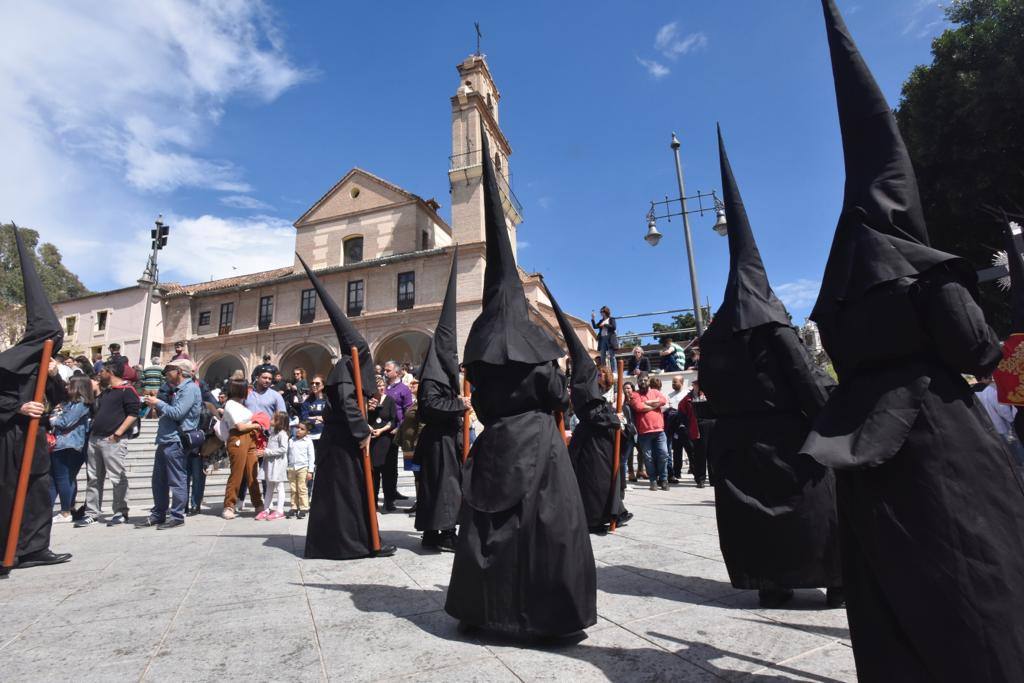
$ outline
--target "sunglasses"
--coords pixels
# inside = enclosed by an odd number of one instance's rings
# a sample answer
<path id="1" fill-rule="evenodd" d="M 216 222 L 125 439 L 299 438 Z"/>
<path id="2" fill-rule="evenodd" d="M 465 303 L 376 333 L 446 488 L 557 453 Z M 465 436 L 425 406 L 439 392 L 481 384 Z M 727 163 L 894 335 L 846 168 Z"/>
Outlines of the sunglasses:
<path id="1" fill-rule="evenodd" d="M 313 386 L 322 386 L 322 383 L 318 381 L 314 381 L 310 383 Z"/>

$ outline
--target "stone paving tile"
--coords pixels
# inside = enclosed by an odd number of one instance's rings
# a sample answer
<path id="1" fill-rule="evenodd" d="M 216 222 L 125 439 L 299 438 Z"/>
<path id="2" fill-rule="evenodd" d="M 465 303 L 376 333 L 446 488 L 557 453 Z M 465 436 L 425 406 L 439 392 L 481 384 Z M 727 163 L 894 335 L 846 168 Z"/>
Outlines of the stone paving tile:
<path id="1" fill-rule="evenodd" d="M 731 585 L 724 563 L 696 556 L 688 555 L 678 563 L 655 569 L 627 564 L 617 565 L 621 568 L 681 589 L 700 596 L 706 600 L 716 599 L 735 594 L 740 591 Z"/>
<path id="2" fill-rule="evenodd" d="M 788 681 L 809 681 L 817 683 L 832 682 L 843 682 L 856 683 L 857 677 L 851 649 L 845 645 L 834 644 L 774 665 L 760 669 L 742 678 L 742 681 L 749 682 L 784 679 Z"/>
<path id="3" fill-rule="evenodd" d="M 792 601 L 780 609 L 764 609 L 759 606 L 757 591 L 744 591 L 731 596 L 724 597 L 716 601 L 728 606 L 747 610 L 787 627 L 834 639 L 850 647 L 848 623 L 845 609 L 827 609 L 825 605 L 825 590 L 797 590 Z"/>
<path id="4" fill-rule="evenodd" d="M 700 596 L 672 586 L 620 568 L 601 566 L 597 570 L 598 588 L 598 611 L 601 616 L 615 623 L 620 624 L 640 618 L 678 610 L 705 601 Z"/>
<path id="5" fill-rule="evenodd" d="M 388 682 L 397 681 L 415 681 L 419 683 L 511 683 L 523 680 L 510 671 L 508 667 L 493 655 L 488 653 L 478 659 L 472 659 L 453 666 L 434 669 L 427 671 L 413 673 L 396 678 L 381 679 Z"/>
<path id="6" fill-rule="evenodd" d="M 785 627 L 751 612 L 715 604 L 708 604 L 627 623 L 624 627 L 634 633 L 674 652 L 684 659 L 724 678 L 735 680 L 743 675 L 822 648 L 836 641 L 832 639 Z"/>

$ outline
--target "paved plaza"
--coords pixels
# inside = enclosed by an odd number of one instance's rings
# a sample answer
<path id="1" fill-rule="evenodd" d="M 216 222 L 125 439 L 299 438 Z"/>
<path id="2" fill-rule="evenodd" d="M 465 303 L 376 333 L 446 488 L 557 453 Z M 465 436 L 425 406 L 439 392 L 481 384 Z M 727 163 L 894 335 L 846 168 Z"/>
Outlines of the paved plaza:
<path id="1" fill-rule="evenodd" d="M 442 608 L 453 556 L 423 552 L 407 514 L 382 515 L 383 540 L 400 548 L 393 558 L 342 562 L 302 560 L 306 521 L 255 522 L 250 515 L 227 522 L 209 510 L 175 530 L 54 526 L 52 548 L 75 553 L 72 563 L 15 572 L 0 585 L 0 681 L 246 680 L 259 681 L 323 680 L 568 681 L 856 680 L 844 610 L 824 610 L 824 591 L 799 591 L 787 610 L 759 610 L 756 592 L 735 590 L 729 585 L 716 534 L 712 488 L 698 489 L 690 484 L 660 493 L 632 484 L 626 502 L 636 518 L 616 533 L 592 538 L 597 564 L 599 621 L 579 644 L 539 647 L 479 634 L 461 635 Z M 411 480 L 403 478 L 403 490 L 411 493 Z"/>

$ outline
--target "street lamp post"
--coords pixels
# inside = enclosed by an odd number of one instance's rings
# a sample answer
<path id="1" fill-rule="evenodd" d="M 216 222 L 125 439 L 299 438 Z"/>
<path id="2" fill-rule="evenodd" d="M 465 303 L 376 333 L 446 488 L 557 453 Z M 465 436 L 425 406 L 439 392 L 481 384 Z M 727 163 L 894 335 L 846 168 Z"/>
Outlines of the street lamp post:
<path id="1" fill-rule="evenodd" d="M 162 224 L 162 215 L 155 220 L 155 228 L 151 230 L 152 249 L 143 278 L 138 281 L 140 285 L 148 285 L 140 349 L 140 365 L 146 367 L 149 360 L 147 353 L 148 337 L 152 303 L 159 279 L 157 263 L 159 251 L 166 246 L 169 226 Z"/>
<path id="2" fill-rule="evenodd" d="M 681 144 L 673 131 L 670 147 L 673 149 L 679 196 L 677 200 L 652 201 L 648 216 L 648 232 L 644 239 L 652 246 L 656 246 L 663 235 L 657 230 L 656 221 L 660 218 L 670 219 L 674 216 L 682 216 L 685 243 L 690 279 L 695 325 L 698 337 L 703 335 L 705 329 L 700 299 L 689 219 L 690 213 L 698 213 L 703 216 L 705 212 L 716 211 L 716 222 L 713 228 L 719 235 L 725 235 L 727 230 L 724 209 L 724 205 L 714 192 L 708 193 L 699 192 L 691 197 L 686 197 L 684 180 L 679 151 Z M 699 208 L 692 210 L 687 209 L 687 199 L 697 199 Z M 656 206 L 666 205 L 666 214 L 656 216 Z M 679 201 L 680 209 L 678 213 L 672 212 L 670 204 Z M 711 207 L 704 204 L 704 199 L 711 199 Z"/>

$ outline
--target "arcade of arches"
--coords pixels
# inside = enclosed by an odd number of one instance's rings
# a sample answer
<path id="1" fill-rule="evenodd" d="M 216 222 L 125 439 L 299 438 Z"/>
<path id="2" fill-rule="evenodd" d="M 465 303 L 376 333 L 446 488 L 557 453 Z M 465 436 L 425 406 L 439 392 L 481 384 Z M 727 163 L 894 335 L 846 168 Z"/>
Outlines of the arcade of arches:
<path id="1" fill-rule="evenodd" d="M 319 374 L 326 377 L 332 369 L 334 361 L 329 350 L 320 344 L 310 343 L 294 347 L 285 352 L 280 358 L 275 361 L 286 379 L 292 378 L 294 369 L 301 368 L 305 371 L 307 379 Z"/>
<path id="2" fill-rule="evenodd" d="M 246 370 L 241 359 L 234 355 L 228 354 L 219 357 L 208 363 L 200 375 L 210 387 L 220 386 L 223 381 L 227 379 L 235 372 L 241 370 L 244 374 Z"/>
<path id="3" fill-rule="evenodd" d="M 377 364 L 382 364 L 388 361 L 395 361 L 401 363 L 408 363 L 414 367 L 422 363 L 428 349 L 431 337 L 423 332 L 409 331 L 396 334 L 387 338 L 378 344 L 373 354 L 374 359 Z"/>

